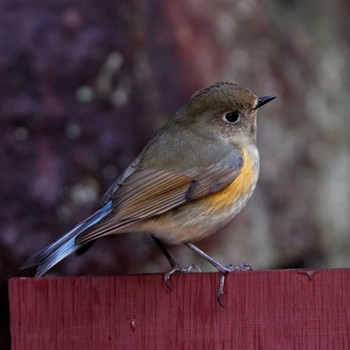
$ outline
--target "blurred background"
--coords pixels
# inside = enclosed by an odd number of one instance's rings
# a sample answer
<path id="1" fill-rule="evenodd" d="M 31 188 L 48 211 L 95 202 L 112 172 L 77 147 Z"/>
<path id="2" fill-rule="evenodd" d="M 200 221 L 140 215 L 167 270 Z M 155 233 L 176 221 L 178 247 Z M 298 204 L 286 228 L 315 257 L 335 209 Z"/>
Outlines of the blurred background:
<path id="1" fill-rule="evenodd" d="M 188 0 L 179 1 L 45 0 L 1 0 L 0 5 L 0 249 L 0 324 L 7 325 L 7 279 L 14 276 L 33 276 L 33 271 L 18 271 L 18 266 L 31 255 L 57 238 L 95 210 L 103 193 L 155 133 L 196 90 L 220 80 L 237 82 L 251 89 L 258 95 L 277 95 L 278 99 L 260 110 L 258 120 L 258 141 L 261 157 L 261 175 L 255 194 L 240 215 L 218 233 L 199 243 L 200 247 L 223 263 L 249 263 L 256 269 L 349 267 L 350 263 L 350 105 L 349 42 L 350 2 L 343 0 L 334 1 Z M 49 275 L 107 275 L 166 271 L 169 267 L 151 238 L 139 233 L 101 239 L 84 256 L 68 258 L 50 271 Z M 197 263 L 205 272 L 213 269 L 184 246 L 170 248 L 182 265 Z M 8 326 L 1 328 L 0 348 L 9 345 Z"/>

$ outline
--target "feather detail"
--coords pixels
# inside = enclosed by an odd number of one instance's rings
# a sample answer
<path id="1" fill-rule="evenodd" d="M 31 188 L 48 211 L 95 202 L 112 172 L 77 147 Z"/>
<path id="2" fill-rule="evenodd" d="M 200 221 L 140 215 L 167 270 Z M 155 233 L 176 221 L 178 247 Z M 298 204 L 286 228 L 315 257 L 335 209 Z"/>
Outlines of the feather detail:
<path id="1" fill-rule="evenodd" d="M 83 246 L 85 244 L 78 244 L 74 241 L 78 235 L 98 223 L 109 214 L 112 212 L 112 202 L 109 202 L 88 218 L 76 226 L 62 237 L 27 260 L 20 268 L 23 269 L 35 266 L 38 266 L 36 273 L 36 277 L 42 276 L 46 272 L 53 266 L 66 257 Z"/>
<path id="2" fill-rule="evenodd" d="M 109 234 L 120 232 L 128 226 L 141 220 L 146 219 L 160 215 L 187 202 L 201 198 L 221 190 L 231 184 L 238 175 L 241 169 L 243 163 L 241 151 L 232 152 L 216 163 L 207 167 L 190 169 L 183 174 L 168 170 L 144 169 L 137 170 L 125 179 L 120 185 L 115 193 L 110 195 L 113 200 L 113 208 L 114 215 L 107 220 L 102 222 L 91 229 L 83 232 L 77 236 L 76 241 L 79 244 L 90 241 Z"/>

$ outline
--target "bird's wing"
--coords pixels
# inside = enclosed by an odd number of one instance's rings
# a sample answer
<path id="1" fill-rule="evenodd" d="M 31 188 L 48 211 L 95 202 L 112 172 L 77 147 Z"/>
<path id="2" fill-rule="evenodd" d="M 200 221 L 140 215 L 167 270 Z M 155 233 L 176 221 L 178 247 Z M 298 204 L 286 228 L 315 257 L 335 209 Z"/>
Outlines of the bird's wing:
<path id="1" fill-rule="evenodd" d="M 140 162 L 141 157 L 139 155 L 125 170 L 118 178 L 110 187 L 106 192 L 102 198 L 100 202 L 101 207 L 102 207 L 106 204 L 112 199 L 113 195 L 119 188 L 124 181 L 137 170 Z"/>
<path id="2" fill-rule="evenodd" d="M 107 234 L 111 233 L 137 221 L 159 215 L 169 210 L 192 200 L 198 199 L 219 191 L 231 184 L 238 175 L 243 165 L 243 157 L 239 149 L 230 152 L 224 157 L 210 166 L 193 168 L 185 172 L 180 173 L 170 170 L 163 170 L 139 168 L 134 167 L 132 172 L 114 184 L 106 194 L 104 201 L 108 200 L 112 200 L 113 206 L 112 212 L 103 220 L 95 226 L 90 229 L 79 234 L 75 241 L 79 244 L 90 241 Z"/>

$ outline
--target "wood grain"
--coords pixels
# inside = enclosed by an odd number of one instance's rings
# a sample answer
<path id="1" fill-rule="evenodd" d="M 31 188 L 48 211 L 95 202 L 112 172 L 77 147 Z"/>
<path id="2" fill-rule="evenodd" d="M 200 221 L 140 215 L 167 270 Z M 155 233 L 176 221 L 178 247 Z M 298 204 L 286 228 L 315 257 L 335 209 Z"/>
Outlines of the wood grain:
<path id="1" fill-rule="evenodd" d="M 145 275 L 102 277 L 20 278 L 11 279 L 9 285 L 11 318 L 12 350 L 36 349 L 46 349 L 191 349 L 350 349 L 350 270 L 344 269 L 315 271 L 293 270 L 259 271 L 232 273 L 227 277 L 226 292 L 223 298 L 226 308 L 219 307 L 215 295 L 218 284 L 218 273 L 191 274 L 174 276 L 171 280 L 173 291 L 167 290 L 162 281 L 162 275 Z"/>

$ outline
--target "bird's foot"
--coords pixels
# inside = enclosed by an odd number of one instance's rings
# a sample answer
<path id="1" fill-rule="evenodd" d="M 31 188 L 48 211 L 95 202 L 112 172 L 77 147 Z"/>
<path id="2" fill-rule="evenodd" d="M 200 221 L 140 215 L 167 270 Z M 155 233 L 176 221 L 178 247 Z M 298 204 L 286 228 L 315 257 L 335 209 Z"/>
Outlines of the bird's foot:
<path id="1" fill-rule="evenodd" d="M 222 303 L 221 298 L 224 293 L 224 289 L 225 279 L 227 274 L 236 271 L 249 271 L 253 270 L 251 266 L 249 264 L 233 265 L 231 264 L 226 266 L 222 265 L 221 264 L 219 271 L 220 275 L 220 279 L 219 286 L 216 297 L 218 302 L 220 306 L 224 307 L 226 306 Z"/>
<path id="2" fill-rule="evenodd" d="M 225 274 L 236 271 L 250 271 L 254 269 L 248 264 L 234 265 L 230 264 L 226 266 L 223 266 L 222 264 L 222 269 L 219 269 L 219 271 L 223 274 Z"/>
<path id="3" fill-rule="evenodd" d="M 186 273 L 197 272 L 201 272 L 201 270 L 198 265 L 193 264 L 189 266 L 185 267 L 180 266 L 180 265 L 177 264 L 174 266 L 168 271 L 164 274 L 164 282 L 166 286 L 169 290 L 173 290 L 172 289 L 169 282 L 171 277 L 174 273 Z"/>

